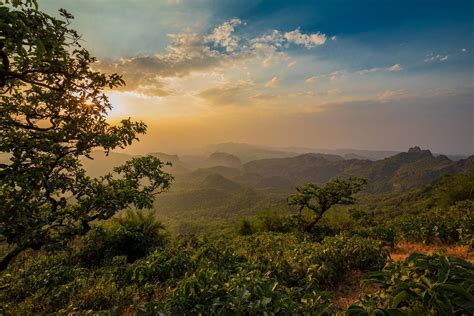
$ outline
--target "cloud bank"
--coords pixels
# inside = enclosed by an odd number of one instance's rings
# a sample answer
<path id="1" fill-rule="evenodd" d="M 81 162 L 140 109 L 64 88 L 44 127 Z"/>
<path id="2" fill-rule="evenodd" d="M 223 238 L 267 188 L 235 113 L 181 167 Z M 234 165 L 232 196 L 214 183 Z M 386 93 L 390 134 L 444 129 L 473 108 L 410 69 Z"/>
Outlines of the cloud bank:
<path id="1" fill-rule="evenodd" d="M 103 60 L 95 66 L 100 70 L 109 73 L 115 72 L 123 75 L 127 85 L 118 89 L 118 91 L 134 92 L 148 96 L 168 96 L 174 92 L 165 85 L 166 78 L 182 78 L 196 72 L 217 71 L 223 68 L 230 67 L 242 61 L 252 59 L 262 59 L 262 66 L 268 66 L 285 58 L 285 52 L 291 45 L 300 46 L 307 50 L 326 43 L 326 35 L 319 32 L 306 34 L 302 32 L 299 28 L 288 32 L 282 32 L 278 30 L 273 30 L 267 33 L 256 36 L 251 36 L 247 34 L 237 34 L 238 28 L 245 28 L 245 23 L 239 19 L 231 19 L 212 29 L 209 34 L 188 33 L 168 34 L 170 41 L 165 52 L 149 56 L 140 56 L 129 58 L 123 58 L 119 60 Z M 272 87 L 277 86 L 277 81 L 275 80 L 267 86 Z"/>

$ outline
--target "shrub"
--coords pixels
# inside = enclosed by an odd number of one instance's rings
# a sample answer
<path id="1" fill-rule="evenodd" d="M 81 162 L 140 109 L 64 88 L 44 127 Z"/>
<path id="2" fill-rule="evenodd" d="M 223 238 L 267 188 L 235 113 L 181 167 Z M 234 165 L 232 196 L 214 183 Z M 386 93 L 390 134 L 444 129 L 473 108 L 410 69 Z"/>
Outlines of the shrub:
<path id="1" fill-rule="evenodd" d="M 435 255 L 428 256 L 414 253 L 403 262 L 389 262 L 383 271 L 368 274 L 363 282 L 367 284 L 375 284 L 381 288 L 374 294 L 367 295 L 347 310 L 347 315 L 402 315 L 406 314 L 413 315 L 474 315 L 474 265 L 460 258 Z"/>
<path id="2" fill-rule="evenodd" d="M 360 228 L 347 232 L 354 235 L 372 239 L 380 241 L 386 246 L 393 247 L 395 244 L 395 236 L 396 238 L 395 232 L 392 228 L 385 225 L 378 225 L 372 227 L 364 228 Z"/>
<path id="3" fill-rule="evenodd" d="M 164 303 L 162 308 L 173 314 L 194 314 L 217 315 L 228 314 L 239 315 L 282 314 L 306 313 L 319 314 L 326 310 L 329 304 L 318 293 L 310 293 L 305 300 L 298 291 L 281 285 L 275 280 L 267 277 L 263 272 L 257 270 L 249 271 L 242 271 L 234 274 L 222 269 L 216 270 L 200 269 L 178 284 L 178 287 L 171 297 Z"/>
<path id="4" fill-rule="evenodd" d="M 255 231 L 255 229 L 250 221 L 246 219 L 241 219 L 238 223 L 237 230 L 238 234 L 244 236 L 248 235 L 252 235 Z"/>
<path id="5" fill-rule="evenodd" d="M 290 216 L 276 212 L 266 211 L 268 212 L 262 212 L 257 215 L 257 225 L 260 231 L 271 232 L 278 232 L 285 233 L 294 230 L 296 224 L 294 218 Z"/>
<path id="6" fill-rule="evenodd" d="M 122 217 L 118 218 L 111 222 L 94 227 L 83 239 L 79 249 L 77 255 L 84 264 L 89 265 L 97 265 L 104 264 L 111 261 L 116 256 L 125 256 L 128 262 L 132 262 L 145 256 L 153 250 L 164 246 L 167 241 L 167 236 L 163 232 L 164 226 L 155 219 L 152 213 L 145 213 L 138 211 L 128 211 Z"/>
<path id="7" fill-rule="evenodd" d="M 423 214 L 402 216 L 393 220 L 390 225 L 397 235 L 397 239 L 412 242 L 422 242 L 427 244 L 434 243 L 443 243 L 447 244 L 460 243 L 468 244 L 472 238 L 474 230 L 474 222 L 472 202 L 463 202 L 450 208 L 447 213 L 432 212 Z"/>

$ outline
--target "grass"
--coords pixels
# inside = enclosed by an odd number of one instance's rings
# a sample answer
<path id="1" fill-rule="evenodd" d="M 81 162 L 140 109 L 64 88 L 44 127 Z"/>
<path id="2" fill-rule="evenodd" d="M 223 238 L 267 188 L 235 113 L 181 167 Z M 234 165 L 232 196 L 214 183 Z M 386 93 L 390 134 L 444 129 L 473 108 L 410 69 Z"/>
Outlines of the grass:
<path id="1" fill-rule="evenodd" d="M 474 253 L 470 252 L 468 245 L 453 245 L 433 244 L 413 243 L 409 243 L 403 242 L 397 244 L 390 252 L 390 256 L 393 260 L 397 261 L 401 261 L 406 259 L 409 255 L 416 252 L 417 253 L 427 254 L 440 253 L 450 256 L 455 256 L 460 257 L 470 262 L 474 262 Z"/>

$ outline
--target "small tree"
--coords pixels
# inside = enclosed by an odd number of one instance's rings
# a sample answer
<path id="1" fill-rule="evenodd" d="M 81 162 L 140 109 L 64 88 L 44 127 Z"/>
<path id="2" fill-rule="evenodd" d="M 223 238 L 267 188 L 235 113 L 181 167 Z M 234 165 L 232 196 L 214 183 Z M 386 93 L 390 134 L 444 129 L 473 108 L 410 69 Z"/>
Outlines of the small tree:
<path id="1" fill-rule="evenodd" d="M 5 269 L 10 261 L 27 248 L 37 249 L 46 245 L 63 245 L 76 236 L 90 230 L 90 222 L 107 219 L 120 210 L 133 206 L 139 209 L 152 207 L 154 195 L 168 189 L 173 178 L 162 170 L 163 162 L 151 156 L 133 159 L 122 166 L 115 168 L 113 173 L 94 179 L 87 176 L 80 162 L 80 157 L 89 157 L 92 150 L 101 147 L 106 153 L 115 148 L 124 148 L 138 139 L 136 135 L 146 133 L 145 123 L 124 120 L 118 125 L 110 125 L 106 119 L 111 105 L 103 90 L 125 84 L 117 73 L 109 76 L 92 70 L 92 66 L 96 59 L 80 46 L 80 36 L 68 27 L 73 16 L 64 10 L 60 10 L 61 19 L 57 19 L 37 10 L 35 1 L 29 0 L 24 4 L 19 0 L 13 0 L 10 6 L 0 6 L 0 153 L 6 153 L 10 159 L 9 163 L 0 164 L 0 242 L 6 242 L 10 250 L 0 263 L 0 270 Z"/>
<path id="2" fill-rule="evenodd" d="M 305 231 L 310 231 L 314 226 L 333 205 L 340 204 L 352 204 L 356 201 L 352 195 L 360 191 L 367 182 L 364 178 L 354 177 L 345 180 L 338 179 L 327 182 L 324 186 L 321 187 L 313 183 L 309 183 L 295 189 L 298 192 L 288 197 L 288 204 L 297 206 L 299 210 L 299 214 L 300 216 L 302 211 L 305 207 L 314 213 L 314 217 L 305 227 Z"/>

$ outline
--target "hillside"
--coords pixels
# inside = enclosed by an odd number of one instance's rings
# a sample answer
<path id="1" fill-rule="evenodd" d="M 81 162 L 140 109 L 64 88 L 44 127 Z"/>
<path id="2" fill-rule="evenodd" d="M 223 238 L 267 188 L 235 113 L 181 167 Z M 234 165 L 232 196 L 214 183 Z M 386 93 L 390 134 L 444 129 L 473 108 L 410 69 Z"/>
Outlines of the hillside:
<path id="1" fill-rule="evenodd" d="M 114 152 L 110 152 L 107 156 L 103 151 L 93 151 L 90 156 L 92 159 L 84 157 L 81 160 L 81 162 L 88 175 L 92 177 L 97 177 L 102 176 L 108 173 L 113 171 L 113 168 L 121 165 L 127 161 L 133 158 L 133 156 L 126 154 Z"/>
<path id="2" fill-rule="evenodd" d="M 164 153 L 158 152 L 154 152 L 156 153 L 149 153 L 149 155 L 156 157 L 162 161 L 163 162 L 167 163 L 171 163 L 171 166 L 166 166 L 165 169 L 168 172 L 174 174 L 179 174 L 189 172 L 189 168 L 186 165 L 186 164 L 181 161 L 178 155 L 172 155 Z"/>
<path id="3" fill-rule="evenodd" d="M 298 186 L 308 182 L 322 184 L 334 178 L 344 178 L 352 176 L 361 176 L 369 179 L 365 191 L 361 193 L 361 207 L 368 209 L 387 208 L 394 212 L 404 212 L 409 209 L 415 210 L 429 207 L 431 191 L 423 194 L 424 187 L 444 174 L 454 174 L 467 171 L 474 168 L 474 156 L 454 162 L 444 155 L 435 156 L 428 150 L 413 147 L 409 150 L 384 159 L 374 161 L 366 159 L 346 159 L 341 156 L 332 154 L 310 153 L 288 157 L 253 160 L 242 164 L 237 156 L 222 152 L 217 152 L 207 156 L 200 156 L 192 163 L 184 162 L 176 155 L 155 152 L 151 154 L 165 162 L 171 162 L 173 166 L 167 166 L 165 170 L 172 173 L 175 179 L 169 192 L 163 194 L 155 201 L 155 209 L 159 218 L 169 225 L 172 231 L 184 233 L 206 230 L 235 220 L 242 215 L 253 215 L 266 210 L 292 211 L 285 200 Z M 111 171 L 113 167 L 122 164 L 133 156 L 111 152 L 107 157 L 101 152 L 93 152 L 92 159 L 84 159 L 83 163 L 88 173 L 93 176 L 99 176 Z"/>
<path id="4" fill-rule="evenodd" d="M 276 210 L 287 212 L 292 210 L 287 204 L 286 198 L 294 191 L 296 186 L 309 182 L 322 184 L 334 178 L 354 176 L 363 176 L 369 180 L 365 191 L 360 194 L 361 208 L 370 209 L 387 208 L 394 212 L 404 212 L 410 208 L 414 210 L 430 207 L 431 200 L 427 198 L 434 193 L 424 188 L 443 174 L 465 172 L 473 167 L 473 157 L 455 162 L 444 156 L 435 156 L 429 151 L 414 147 L 408 151 L 377 161 L 354 159 L 347 160 L 338 155 L 316 154 L 305 154 L 292 157 L 256 160 L 245 163 L 239 168 L 220 166 L 199 169 L 177 175 L 171 190 L 158 198 L 154 205 L 159 218 L 170 224 L 173 229 L 185 225 L 177 223 L 183 220 L 194 223 L 186 228 L 176 229 L 181 232 L 208 230 L 210 226 L 222 226 L 222 221 L 231 222 L 242 214 L 253 215 L 266 210 Z"/>
<path id="5" fill-rule="evenodd" d="M 366 177 L 369 183 L 368 190 L 374 192 L 380 192 L 399 191 L 424 185 L 445 173 L 455 173 L 467 171 L 473 164 L 473 156 L 459 161 L 453 161 L 443 155 L 435 156 L 428 150 L 422 150 L 418 147 L 413 147 L 406 152 L 397 154 L 388 158 L 376 161 L 353 159 L 345 160 L 339 156 L 329 156 L 321 154 L 306 154 L 289 158 L 257 160 L 244 164 L 242 168 L 246 172 L 256 174 L 266 178 L 274 176 L 284 178 L 298 185 L 308 182 L 323 183 L 331 179 L 339 177 L 358 176 Z"/>
<path id="6" fill-rule="evenodd" d="M 222 166 L 234 168 L 240 168 L 241 164 L 241 160 L 236 156 L 225 152 L 214 152 L 209 156 L 205 162 L 206 166 Z"/>
<path id="7" fill-rule="evenodd" d="M 243 170 L 248 173 L 254 173 L 264 177 L 270 177 L 275 176 L 285 178 L 298 185 L 307 182 L 323 183 L 344 171 L 344 161 L 342 157 L 334 159 L 334 156 L 328 156 L 321 154 L 305 154 L 294 157 L 277 159 L 268 159 L 252 161 L 243 165 Z M 359 161 L 357 163 L 366 164 L 369 162 Z"/>
<path id="8" fill-rule="evenodd" d="M 243 162 L 248 162 L 254 160 L 272 158 L 281 158 L 297 156 L 298 152 L 286 151 L 282 149 L 265 146 L 254 145 L 239 143 L 222 143 L 207 146 L 205 150 L 212 152 L 223 152 L 231 154 L 239 158 Z"/>

